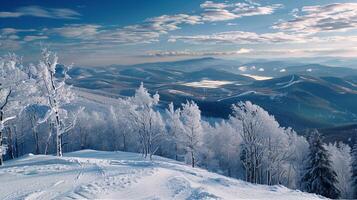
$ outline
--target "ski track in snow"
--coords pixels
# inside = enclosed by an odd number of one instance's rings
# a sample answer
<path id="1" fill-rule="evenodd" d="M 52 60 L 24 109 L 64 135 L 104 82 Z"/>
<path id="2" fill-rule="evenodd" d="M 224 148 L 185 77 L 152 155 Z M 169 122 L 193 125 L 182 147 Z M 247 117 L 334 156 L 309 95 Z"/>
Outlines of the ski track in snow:
<path id="1" fill-rule="evenodd" d="M 0 167 L 0 199 L 24 199 L 29 200 L 52 199 L 164 199 L 186 199 L 190 200 L 205 199 L 320 199 L 321 197 L 292 190 L 279 186 L 263 186 L 255 185 L 209 172 L 198 168 L 193 169 L 188 165 L 167 159 L 155 156 L 153 161 L 143 158 L 140 154 L 120 152 L 105 152 L 89 150 L 85 150 L 66 154 L 61 159 L 54 156 L 35 156 L 31 155 L 7 162 L 5 166 Z"/>

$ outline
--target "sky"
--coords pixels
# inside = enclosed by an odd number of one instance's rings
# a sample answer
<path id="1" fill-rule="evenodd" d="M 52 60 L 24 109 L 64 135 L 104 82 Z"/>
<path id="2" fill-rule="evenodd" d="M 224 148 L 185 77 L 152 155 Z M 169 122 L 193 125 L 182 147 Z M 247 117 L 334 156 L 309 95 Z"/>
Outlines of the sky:
<path id="1" fill-rule="evenodd" d="M 23 56 L 24 61 L 34 61 L 38 58 L 41 48 L 46 47 L 57 52 L 62 62 L 85 66 L 105 66 L 113 64 L 132 64 L 150 62 L 178 60 L 203 57 L 215 57 L 232 59 L 253 58 L 273 59 L 275 58 L 336 57 L 350 58 L 357 57 L 357 1 L 305 0 L 245 0 L 217 1 L 181 0 L 107 0 L 103 1 L 93 0 L 58 1 L 28 0 L 0 0 L 0 55 L 13 52 Z"/>

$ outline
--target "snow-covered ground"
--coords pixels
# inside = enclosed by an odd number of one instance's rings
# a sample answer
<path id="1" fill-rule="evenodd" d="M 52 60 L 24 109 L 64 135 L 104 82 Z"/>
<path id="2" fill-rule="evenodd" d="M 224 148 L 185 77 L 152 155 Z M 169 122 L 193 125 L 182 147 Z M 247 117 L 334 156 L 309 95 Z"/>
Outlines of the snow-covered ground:
<path id="1" fill-rule="evenodd" d="M 274 77 L 262 76 L 257 75 L 245 74 L 240 74 L 251 78 L 252 78 L 259 81 L 260 80 L 269 80 L 273 78 Z"/>
<path id="2" fill-rule="evenodd" d="M 85 150 L 66 154 L 61 158 L 53 156 L 37 155 L 39 156 L 30 155 L 14 160 L 6 162 L 5 166 L 0 167 L 0 199 L 115 199 L 219 199 L 285 199 L 321 199 L 322 197 L 288 189 L 281 186 L 269 186 L 255 185 L 209 172 L 198 168 L 194 169 L 182 163 L 159 157 L 154 157 L 153 161 L 142 158 L 140 154 L 121 152 L 106 152 L 90 150 Z"/>
<path id="3" fill-rule="evenodd" d="M 190 87 L 207 88 L 218 88 L 224 85 L 235 83 L 231 81 L 226 81 L 210 80 L 201 80 L 203 81 L 195 82 L 183 83 L 182 85 L 188 86 Z"/>

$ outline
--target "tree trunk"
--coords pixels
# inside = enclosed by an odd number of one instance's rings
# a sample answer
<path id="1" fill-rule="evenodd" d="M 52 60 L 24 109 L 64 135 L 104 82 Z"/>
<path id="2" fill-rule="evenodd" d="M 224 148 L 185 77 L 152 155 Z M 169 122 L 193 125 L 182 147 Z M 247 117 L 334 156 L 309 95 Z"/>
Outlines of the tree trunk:
<path id="1" fill-rule="evenodd" d="M 50 142 L 52 135 L 52 123 L 50 123 L 49 126 L 49 133 L 46 143 L 45 150 L 44 154 L 45 152 L 45 155 L 47 155 L 49 150 L 49 146 L 51 141 Z"/>
<path id="2" fill-rule="evenodd" d="M 7 142 L 8 140 L 7 144 L 8 142 L 8 153 L 11 159 L 14 159 L 15 158 L 14 153 L 13 140 L 12 133 L 10 127 L 7 127 L 8 138 Z"/>
<path id="3" fill-rule="evenodd" d="M 195 166 L 195 160 L 193 151 L 191 151 L 192 167 L 194 168 Z"/>
<path id="4" fill-rule="evenodd" d="M 3 149 L 2 148 L 3 144 L 3 133 L 4 132 L 0 131 L 0 147 L 2 150 L 1 150 L 0 153 L 0 166 L 3 165 L 3 152 L 2 151 Z"/>
<path id="5" fill-rule="evenodd" d="M 126 140 L 126 136 L 127 135 L 123 134 L 123 151 L 127 151 Z"/>
<path id="6" fill-rule="evenodd" d="M 175 143 L 175 160 L 178 161 L 178 150 L 177 143 Z"/>
<path id="7" fill-rule="evenodd" d="M 57 134 L 56 135 L 56 155 L 60 157 L 62 157 L 62 140 L 61 135 Z"/>

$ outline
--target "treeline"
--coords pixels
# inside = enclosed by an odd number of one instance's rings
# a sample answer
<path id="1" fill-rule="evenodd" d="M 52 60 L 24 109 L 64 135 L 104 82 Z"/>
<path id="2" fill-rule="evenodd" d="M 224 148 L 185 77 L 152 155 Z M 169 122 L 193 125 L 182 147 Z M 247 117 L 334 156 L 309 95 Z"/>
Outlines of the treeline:
<path id="1" fill-rule="evenodd" d="M 159 94 L 150 94 L 142 83 L 133 97 L 123 98 L 103 104 L 90 101 L 75 95 L 75 91 L 64 82 L 71 77 L 67 76 L 68 66 L 59 66 L 57 57 L 54 53 L 44 49 L 39 64 L 23 66 L 19 57 L 11 54 L 0 57 L 0 154 L 9 159 L 28 153 L 62 155 L 62 151 L 71 151 L 90 148 L 99 150 L 140 152 L 146 159 L 152 159 L 152 155 L 158 155 L 188 163 L 193 167 L 199 166 L 224 175 L 245 180 L 252 183 L 271 185 L 281 184 L 291 188 L 319 194 L 331 198 L 357 198 L 357 145 L 352 149 L 344 143 L 324 144 L 320 135 L 316 130 L 312 130 L 309 139 L 299 135 L 293 129 L 281 127 L 277 121 L 262 108 L 249 102 L 242 102 L 232 105 L 232 112 L 229 119 L 214 123 L 202 120 L 200 109 L 194 101 L 188 101 L 176 109 L 172 103 L 164 110 L 159 108 Z M 3 164 L 1 155 L 0 164 Z"/>

